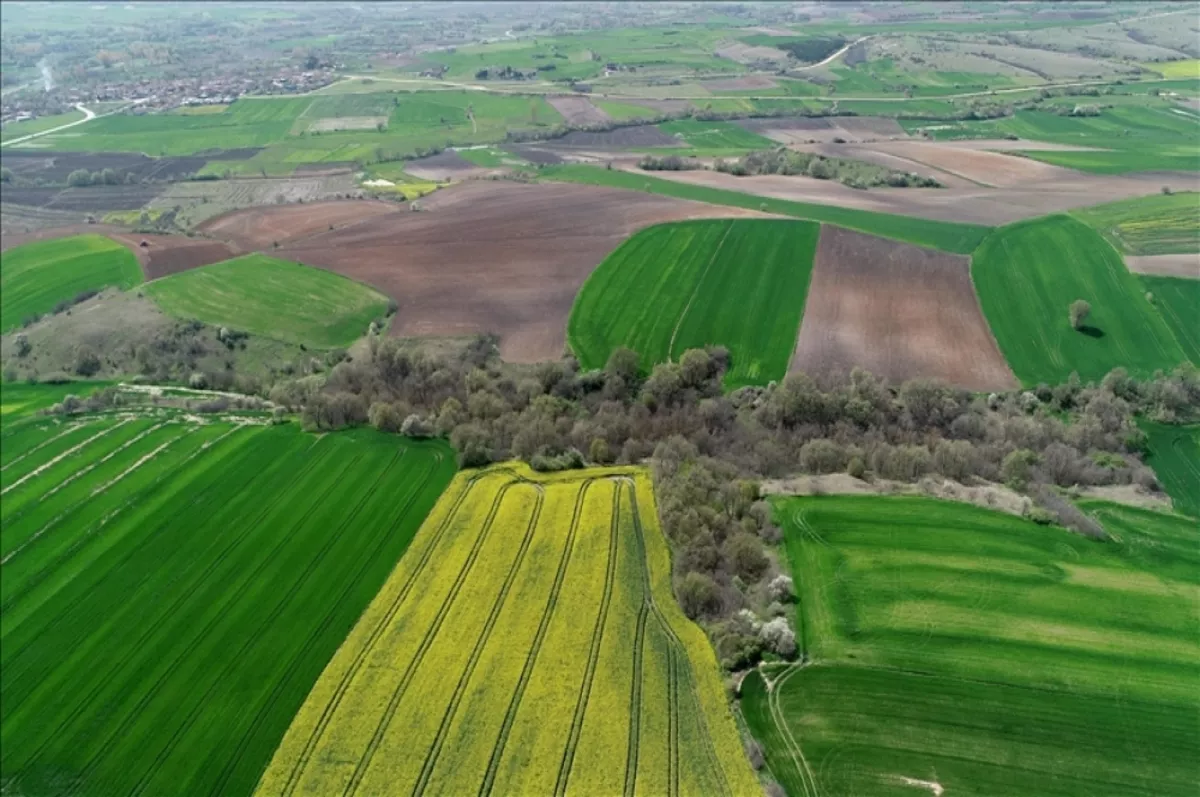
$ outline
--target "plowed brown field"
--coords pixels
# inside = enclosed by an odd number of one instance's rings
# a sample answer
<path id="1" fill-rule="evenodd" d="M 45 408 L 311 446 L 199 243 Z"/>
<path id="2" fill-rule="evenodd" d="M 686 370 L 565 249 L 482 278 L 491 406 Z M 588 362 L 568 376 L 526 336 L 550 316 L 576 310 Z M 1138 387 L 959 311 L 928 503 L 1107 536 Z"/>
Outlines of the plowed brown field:
<path id="1" fill-rule="evenodd" d="M 973 288 L 968 258 L 899 243 L 823 224 L 801 327 L 790 369 L 815 374 L 845 373 L 856 365 L 895 382 L 916 377 L 934 378 L 974 390 L 1003 390 L 1018 386 L 986 323 Z"/>
<path id="2" fill-rule="evenodd" d="M 316 234 L 276 251 L 277 256 L 336 271 L 372 285 L 396 299 L 400 307 L 390 332 L 399 336 L 451 336 L 490 332 L 501 335 L 501 353 L 508 361 L 531 362 L 559 357 L 564 349 L 566 321 L 576 293 L 588 275 L 625 237 L 650 224 L 690 218 L 753 216 L 751 212 L 634 192 L 571 184 L 524 184 L 500 181 L 470 181 L 436 193 L 423 203 L 423 211 L 379 215 L 343 229 Z"/>
<path id="3" fill-rule="evenodd" d="M 224 240 L 245 251 L 272 249 L 276 241 L 281 245 L 316 233 L 353 224 L 382 215 L 400 213 L 401 205 L 382 201 L 362 200 L 349 200 L 253 207 L 220 215 L 205 222 L 196 229 L 211 237 Z"/>

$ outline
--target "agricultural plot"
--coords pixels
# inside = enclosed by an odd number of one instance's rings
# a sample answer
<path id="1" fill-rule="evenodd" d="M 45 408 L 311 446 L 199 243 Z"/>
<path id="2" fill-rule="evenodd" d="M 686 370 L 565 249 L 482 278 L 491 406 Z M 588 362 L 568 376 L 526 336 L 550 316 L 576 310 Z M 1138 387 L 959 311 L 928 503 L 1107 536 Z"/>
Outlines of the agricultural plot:
<path id="1" fill-rule="evenodd" d="M 1098 380 L 1118 365 L 1137 375 L 1148 375 L 1157 369 L 1171 369 L 1187 358 L 1162 317 L 1147 299 L 1136 278 L 1126 270 L 1119 254 L 1094 230 L 1070 216 L 1057 215 L 1001 227 L 982 243 L 972 259 L 972 274 L 983 311 L 1010 366 L 1023 384 L 1059 383 L 1076 371 L 1083 380 Z M 1091 312 L 1079 330 L 1071 328 L 1068 305 L 1082 299 L 1090 304 Z"/>
<path id="2" fill-rule="evenodd" d="M 717 676 L 716 662 L 701 630 L 684 618 L 670 591 L 670 553 L 657 524 L 649 476 L 640 469 L 601 469 L 544 477 L 519 465 L 460 474 L 436 506 L 411 548 L 326 669 L 288 731 L 260 783 L 257 794 L 281 797 L 304 794 L 641 794 L 758 795 L 759 784 L 747 764 Z"/>
<path id="3" fill-rule="evenodd" d="M 1189 795 L 1200 775 L 1194 751 L 1200 743 L 1194 670 L 1200 646 L 1196 638 L 1194 596 L 1200 584 L 1194 520 L 1107 504 L 1086 506 L 1115 537 L 1102 543 L 988 510 L 921 498 L 823 497 L 782 499 L 774 507 L 785 528 L 786 550 L 800 594 L 796 610 L 804 663 L 777 673 L 769 693 L 756 672 L 742 685 L 746 722 L 765 746 L 768 767 L 793 795 L 890 795 L 941 793 L 1072 795 Z"/>
<path id="4" fill-rule="evenodd" d="M 1175 511 L 1200 518 L 1200 427 L 1194 426 L 1186 427 L 1144 422 L 1139 425 L 1147 435 L 1148 461 L 1171 498 Z"/>
<path id="5" fill-rule="evenodd" d="M 367 286 L 336 274 L 259 254 L 252 254 L 155 280 L 146 286 L 147 293 L 167 314 L 187 320 L 196 319 L 208 324 L 249 332 L 269 338 L 321 348 L 347 346 L 364 335 L 372 321 L 383 318 L 388 312 L 388 299 Z"/>
<path id="6" fill-rule="evenodd" d="M 1139 280 L 1185 353 L 1193 363 L 1200 365 L 1200 279 L 1141 275 Z M 1198 264 L 1196 276 L 1200 278 L 1200 264 Z"/>
<path id="7" fill-rule="evenodd" d="M 0 254 L 0 332 L 8 332 L 30 317 L 50 312 L 61 302 L 75 299 L 79 294 L 109 287 L 128 288 L 142 282 L 142 273 L 137 261 L 127 248 L 100 235 L 81 235 L 71 237 L 26 244 Z"/>
<path id="8" fill-rule="evenodd" d="M 26 794 L 249 794 L 312 685 L 405 548 L 454 471 L 453 457 L 443 444 L 410 442 L 368 431 L 313 437 L 293 427 L 222 421 L 198 424 L 179 415 L 7 420 L 2 433 L 0 578 L 0 784 L 6 792 Z"/>
<path id="9" fill-rule="evenodd" d="M 685 350 L 714 344 L 727 347 L 733 357 L 725 382 L 730 388 L 782 379 L 794 348 L 806 297 L 819 228 L 813 223 L 776 220 L 687 221 L 649 228 L 633 236 L 610 255 L 586 281 L 572 310 L 568 327 L 569 344 L 585 368 L 602 368 L 613 350 L 624 345 L 641 354 L 643 368 L 679 358 Z"/>
<path id="10" fill-rule="evenodd" d="M 1099 232 L 1124 254 L 1146 256 L 1170 254 L 1200 254 L 1200 194 L 1189 192 L 1154 195 L 1075 210 L 1070 214 Z"/>

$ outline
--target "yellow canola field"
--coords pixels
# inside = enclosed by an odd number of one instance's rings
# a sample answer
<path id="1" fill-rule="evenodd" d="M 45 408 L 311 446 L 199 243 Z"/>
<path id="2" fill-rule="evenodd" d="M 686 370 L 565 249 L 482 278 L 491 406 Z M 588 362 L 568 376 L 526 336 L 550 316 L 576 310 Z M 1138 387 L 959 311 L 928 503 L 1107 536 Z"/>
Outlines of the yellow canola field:
<path id="1" fill-rule="evenodd" d="M 756 795 L 762 793 L 745 757 L 719 676 L 715 657 L 702 631 L 683 616 L 670 591 L 670 553 L 658 525 L 649 476 L 640 468 L 604 468 L 549 475 L 511 464 L 459 474 L 435 507 L 400 563 L 327 667 L 286 734 L 258 786 L 257 795 L 466 795 L 549 794 Z"/>

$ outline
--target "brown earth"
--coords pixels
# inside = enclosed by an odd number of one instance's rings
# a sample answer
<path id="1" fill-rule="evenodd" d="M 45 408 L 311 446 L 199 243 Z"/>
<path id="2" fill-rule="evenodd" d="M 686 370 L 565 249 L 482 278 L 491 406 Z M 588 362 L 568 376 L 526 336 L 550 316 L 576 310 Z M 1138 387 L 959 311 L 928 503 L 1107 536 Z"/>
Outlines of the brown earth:
<path id="1" fill-rule="evenodd" d="M 655 172 L 653 176 L 678 182 L 721 188 L 759 196 L 861 209 L 916 217 L 993 226 L 1091 205 L 1158 193 L 1167 181 L 1176 191 L 1200 190 L 1200 175 L 1177 173 L 1149 173 L 1129 175 L 1101 175 L 1065 170 L 1062 179 L 1003 188 L 961 184 L 944 188 L 874 188 L 868 191 L 853 189 L 838 183 L 805 177 L 772 175 L 741 177 L 718 172 L 702 171 Z M 639 173 L 634 164 L 618 163 L 620 168 Z"/>
<path id="2" fill-rule="evenodd" d="M 560 357 L 565 345 L 565 328 L 570 308 L 583 281 L 608 253 L 630 234 L 653 223 L 692 218 L 754 216 L 751 212 L 635 192 L 572 184 L 526 184 L 504 181 L 471 181 L 440 191 L 423 201 L 423 211 L 377 215 L 358 224 L 317 234 L 278 250 L 277 256 L 332 270 L 372 285 L 396 299 L 400 308 L 390 330 L 393 335 L 431 337 L 499 333 L 503 358 L 513 362 L 533 362 Z"/>
<path id="3" fill-rule="evenodd" d="M 402 206 L 389 202 L 370 200 L 350 200 L 254 207 L 227 213 L 204 222 L 197 229 L 209 237 L 226 241 L 239 251 L 271 250 L 276 241 L 282 246 L 313 234 L 358 223 L 378 216 L 399 213 Z"/>
<path id="4" fill-rule="evenodd" d="M 1165 255 L 1139 256 L 1125 256 L 1124 260 L 1131 271 L 1144 274 L 1200 279 L 1200 254 L 1167 254 Z"/>
<path id="5" fill-rule="evenodd" d="M 230 259 L 238 254 L 228 244 L 219 241 L 175 235 L 144 234 L 128 232 L 124 233 L 108 233 L 110 237 L 128 247 L 138 259 L 147 280 L 151 280 L 172 274 Z"/>
<path id="6" fill-rule="evenodd" d="M 547 100 L 564 118 L 568 125 L 580 126 L 609 123 L 612 118 L 605 112 L 591 103 L 587 98 L 575 95 L 567 95 L 563 96 L 547 96 Z"/>
<path id="7" fill-rule="evenodd" d="M 973 390 L 1008 390 L 1018 386 L 984 319 L 969 274 L 969 258 L 895 242 L 829 225 L 822 225 L 808 297 L 790 370 L 818 374 L 843 373 L 857 366 L 897 383 L 913 377 L 934 378 Z"/>

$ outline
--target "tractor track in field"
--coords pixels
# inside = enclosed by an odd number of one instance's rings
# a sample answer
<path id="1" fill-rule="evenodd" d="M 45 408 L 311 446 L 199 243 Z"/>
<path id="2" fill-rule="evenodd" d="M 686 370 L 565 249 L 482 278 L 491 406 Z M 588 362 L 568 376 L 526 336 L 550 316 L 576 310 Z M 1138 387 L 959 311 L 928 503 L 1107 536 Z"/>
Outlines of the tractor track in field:
<path id="1" fill-rule="evenodd" d="M 330 535 L 324 545 L 309 562 L 297 579 L 254 633 L 249 634 L 237 654 L 230 658 L 224 669 L 201 698 L 156 757 L 151 766 L 130 792 L 131 797 L 142 794 L 185 733 L 192 727 L 210 695 L 241 661 L 244 655 L 274 623 L 329 553 L 341 539 L 351 524 L 375 494 L 379 486 L 404 458 L 411 449 L 406 447 L 399 449 L 352 510 L 347 514 L 335 532 Z M 310 634 L 283 676 L 277 679 L 272 695 L 276 696 L 289 679 L 297 663 L 304 659 L 303 655 L 332 620 L 338 601 L 330 601 L 330 607 L 322 621 Z M 252 726 L 256 726 L 263 712 L 261 708 Z M 343 593 L 353 586 L 354 581 L 348 581 Z M 432 467 L 425 476 L 426 481 L 433 471 Z M 273 699 L 266 704 L 273 705 Z M 364 560 L 365 567 L 369 560 Z"/>
<path id="2" fill-rule="evenodd" d="M 220 797 L 246 749 L 249 740 L 254 736 L 265 717 L 269 714 L 298 665 L 305 658 L 298 654 L 284 676 L 280 678 L 264 706 L 258 713 L 232 754 L 210 791 L 210 797 Z M 373 560 L 380 554 L 389 535 L 381 533 L 374 548 L 368 556 L 364 556 L 362 563 L 355 575 L 330 604 L 331 608 L 326 614 L 320 626 L 312 633 L 301 651 L 307 651 L 332 621 L 337 608 L 363 576 Z M 435 449 L 430 460 L 431 464 L 420 483 L 397 515 L 390 527 L 392 532 L 407 517 L 414 504 L 423 494 L 429 482 L 436 473 L 444 460 L 443 453 Z"/>
<path id="3" fill-rule="evenodd" d="M 56 526 L 63 519 L 89 503 L 92 499 L 123 479 L 127 475 L 146 462 L 151 460 L 164 450 L 193 432 L 196 427 L 169 439 L 142 457 L 132 466 L 121 473 L 115 478 L 95 489 L 87 496 L 80 500 L 73 503 L 55 516 L 25 541 L 0 558 L 0 567 L 6 564 Z M 112 456 L 118 452 L 113 452 Z"/>
<path id="4" fill-rule="evenodd" d="M 39 475 L 59 462 L 71 456 L 89 444 L 128 423 L 132 419 L 127 419 L 119 422 L 110 427 L 104 429 L 44 463 L 7 486 L 0 490 L 0 496 L 8 493 L 30 479 Z"/>
<path id="5" fill-rule="evenodd" d="M 583 724 L 598 661 L 603 634 L 607 619 L 616 572 L 618 551 L 620 494 L 619 485 L 614 485 L 609 551 L 604 591 L 592 636 L 584 679 L 578 698 L 566 746 L 563 753 L 554 792 L 555 797 L 561 797 L 565 794 Z"/>
<path id="6" fill-rule="evenodd" d="M 485 776 L 478 793 L 479 797 L 488 797 L 491 793 L 502 756 L 525 690 L 530 680 L 555 610 L 572 554 L 586 496 L 591 486 L 598 479 L 590 478 L 582 481 L 577 497 L 562 556 L 533 642 L 507 710 L 496 742 L 493 749 Z"/>
<path id="7" fill-rule="evenodd" d="M 29 450 L 17 456 L 11 461 L 0 468 L 0 472 L 4 471 L 27 458 L 46 446 L 54 442 L 65 435 L 87 424 L 87 422 L 81 423 L 70 424 L 58 434 L 40 443 Z M 0 440 L 11 435 L 4 435 Z"/>
<path id="8" fill-rule="evenodd" d="M 399 705 L 427 652 L 433 643 L 474 565 L 485 542 L 489 537 L 497 514 L 505 496 L 512 487 L 523 482 L 514 480 L 501 486 L 481 530 L 448 595 L 444 600 L 434 621 L 426 633 L 391 697 L 379 722 L 350 779 L 343 792 L 343 797 L 349 797 L 356 794 L 377 751 L 398 710 Z"/>
<path id="9" fill-rule="evenodd" d="M 122 671 L 144 646 L 197 590 L 253 532 L 286 495 L 286 490 L 282 492 L 221 552 L 190 585 L 188 589 L 181 591 L 176 599 L 158 619 L 148 627 L 129 649 L 125 657 L 108 671 L 110 675 Z M 145 693 L 132 712 L 128 712 L 123 727 L 138 715 L 150 699 L 179 665 L 206 636 L 223 616 L 227 598 L 223 603 L 222 608 L 175 658 L 149 691 Z M 74 708 L 58 727 L 35 751 L 18 773 L 18 777 L 37 761 L 51 741 L 60 736 L 69 725 L 93 703 L 112 679 L 105 676 Z M 277 551 L 288 540 L 284 536 L 243 582 L 235 595 L 239 595 L 270 562 Z M 320 501 L 338 485 L 338 479 L 331 479 L 328 487 L 312 505 L 299 522 L 304 523 L 320 505 Z M 360 461 L 361 455 L 352 460 L 339 473 L 339 477 Z M 84 773 L 91 772 L 95 756 L 84 767 Z M 111 733 L 102 746 L 103 751 L 113 737 Z M 77 788 L 83 786 L 83 776 L 76 783 Z"/>
<path id="10" fill-rule="evenodd" d="M 191 454 L 170 470 L 160 474 L 156 480 L 132 496 L 119 507 L 107 515 L 94 527 L 81 537 L 68 549 L 26 578 L 22 585 L 22 589 L 10 596 L 0 607 L 0 617 L 10 610 L 19 600 L 42 583 L 47 576 L 56 570 L 95 537 L 96 532 L 102 529 L 111 519 L 137 503 L 141 497 L 153 491 L 195 458 L 243 427 L 235 427 Z M 201 499 L 208 491 L 204 491 L 193 499 L 193 503 Z M 116 565 L 122 565 L 126 559 Z"/>
<path id="11" fill-rule="evenodd" d="M 445 711 L 435 739 L 428 752 L 413 792 L 415 796 L 423 795 L 431 777 L 450 727 L 471 678 L 502 610 L 531 543 L 543 508 L 545 489 L 543 485 L 536 485 L 537 499 L 520 547 L 503 583 L 465 668 L 461 674 L 451 699 Z"/>
<path id="12" fill-rule="evenodd" d="M 326 705 L 305 746 L 293 766 L 280 797 L 291 797 L 299 783 L 301 777 L 342 700 L 364 663 L 368 655 L 385 631 L 389 628 L 404 602 L 429 562 L 462 504 L 481 477 L 475 475 L 465 484 L 423 552 L 415 570 L 358 652 L 354 660 L 343 676 L 330 700 Z"/>

